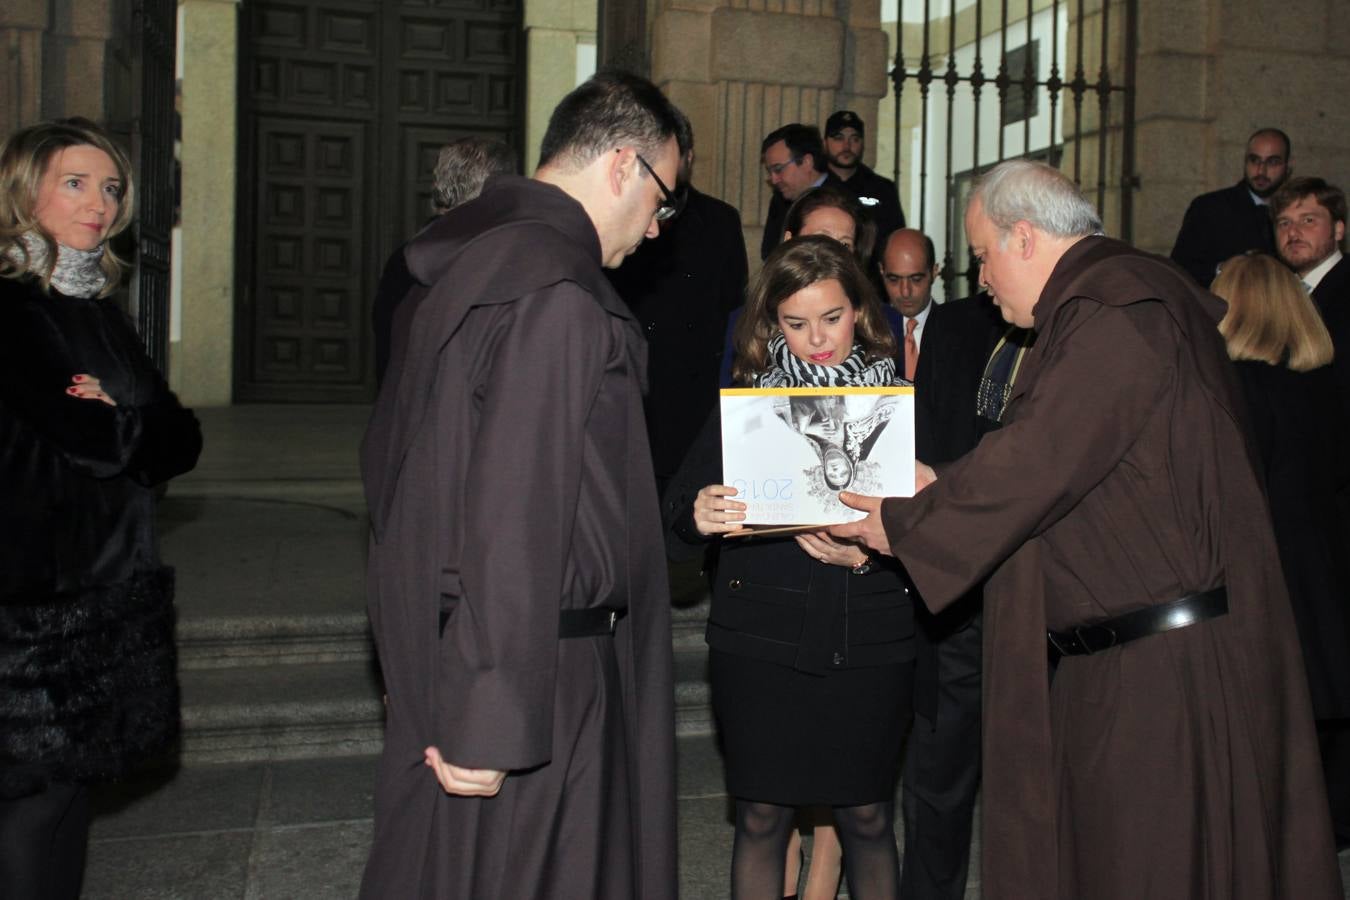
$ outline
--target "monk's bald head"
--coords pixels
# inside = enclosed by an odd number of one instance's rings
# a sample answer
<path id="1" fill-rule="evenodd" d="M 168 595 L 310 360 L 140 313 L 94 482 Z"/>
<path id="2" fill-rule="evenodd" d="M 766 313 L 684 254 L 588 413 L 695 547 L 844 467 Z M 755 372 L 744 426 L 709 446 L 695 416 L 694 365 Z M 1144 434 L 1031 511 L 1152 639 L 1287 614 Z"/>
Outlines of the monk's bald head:
<path id="1" fill-rule="evenodd" d="M 880 267 L 888 302 L 906 317 L 911 319 L 921 313 L 931 301 L 933 284 L 938 272 L 935 257 L 935 249 L 931 239 L 916 229 L 904 228 L 894 232 L 888 237 Z"/>

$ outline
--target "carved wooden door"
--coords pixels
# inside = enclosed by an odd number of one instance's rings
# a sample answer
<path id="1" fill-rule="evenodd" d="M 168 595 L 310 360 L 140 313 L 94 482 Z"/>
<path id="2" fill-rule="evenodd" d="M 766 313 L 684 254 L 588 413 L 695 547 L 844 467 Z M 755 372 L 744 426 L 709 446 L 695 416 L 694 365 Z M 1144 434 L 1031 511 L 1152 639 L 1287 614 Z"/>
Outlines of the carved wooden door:
<path id="1" fill-rule="evenodd" d="M 520 149 L 522 126 L 521 0 L 255 0 L 243 6 L 243 30 L 240 218 L 237 399 L 264 401 L 362 402 L 373 396 L 369 307 L 385 258 L 429 218 L 432 170 L 439 147 L 465 133 L 498 137 Z"/>

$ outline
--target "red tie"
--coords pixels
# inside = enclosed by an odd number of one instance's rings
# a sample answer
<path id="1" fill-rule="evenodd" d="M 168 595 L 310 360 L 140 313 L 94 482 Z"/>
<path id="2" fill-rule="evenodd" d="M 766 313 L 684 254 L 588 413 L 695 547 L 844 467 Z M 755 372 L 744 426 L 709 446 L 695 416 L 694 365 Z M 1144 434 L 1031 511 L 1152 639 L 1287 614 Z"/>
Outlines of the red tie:
<path id="1" fill-rule="evenodd" d="M 914 334 L 917 324 L 916 318 L 907 318 L 905 324 L 905 337 L 904 341 L 905 363 L 905 380 L 912 382 L 914 381 L 917 365 L 919 350 Z"/>

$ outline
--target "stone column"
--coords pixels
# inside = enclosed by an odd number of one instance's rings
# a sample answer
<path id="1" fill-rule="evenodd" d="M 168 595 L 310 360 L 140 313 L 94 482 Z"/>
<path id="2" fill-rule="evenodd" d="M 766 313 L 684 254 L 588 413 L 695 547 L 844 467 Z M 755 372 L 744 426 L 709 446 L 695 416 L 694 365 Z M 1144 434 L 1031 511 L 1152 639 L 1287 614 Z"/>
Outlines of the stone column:
<path id="1" fill-rule="evenodd" d="M 597 0 L 526 0 L 524 12 L 526 47 L 525 172 L 530 175 L 537 166 L 540 145 L 549 117 L 559 101 L 578 84 L 578 47 L 588 44 L 593 55 L 598 21 Z"/>
<path id="2" fill-rule="evenodd" d="M 130 128 L 132 84 L 131 15 L 128 0 L 6 0 L 0 4 L 0 128 L 0 136 L 46 119 L 81 116 L 104 124 L 113 135 L 126 143 Z"/>
<path id="3" fill-rule="evenodd" d="M 878 102 L 886 91 L 887 39 L 880 27 L 879 0 L 657 0 L 652 36 L 652 78 L 690 118 L 696 134 L 697 160 L 695 179 L 701 188 L 740 209 L 753 268 L 757 266 L 763 221 L 770 197 L 760 164 L 760 143 L 765 134 L 794 120 L 821 126 L 833 110 L 851 107 L 869 124 L 877 122 Z M 876 143 L 869 139 L 869 156 Z"/>
<path id="4" fill-rule="evenodd" d="M 120 4 L 111 0 L 84 2 L 77 0 L 59 0 L 51 5 L 53 14 L 49 24 L 42 74 L 42 101 L 44 118 L 60 116 L 82 116 L 105 123 L 112 132 L 122 131 L 125 123 L 118 120 L 130 114 L 130 74 L 127 62 L 116 55 L 110 41 L 114 36 L 114 17 Z M 124 21 L 119 19 L 115 22 L 125 30 L 131 17 L 127 14 Z"/>
<path id="5" fill-rule="evenodd" d="M 232 384 L 235 293 L 234 288 L 236 218 L 237 94 L 238 51 L 237 38 L 238 0 L 180 0 L 182 27 L 180 54 L 182 63 L 181 222 L 182 299 L 177 341 L 170 343 L 172 385 L 185 404 L 195 406 L 229 405 L 232 397 Z"/>

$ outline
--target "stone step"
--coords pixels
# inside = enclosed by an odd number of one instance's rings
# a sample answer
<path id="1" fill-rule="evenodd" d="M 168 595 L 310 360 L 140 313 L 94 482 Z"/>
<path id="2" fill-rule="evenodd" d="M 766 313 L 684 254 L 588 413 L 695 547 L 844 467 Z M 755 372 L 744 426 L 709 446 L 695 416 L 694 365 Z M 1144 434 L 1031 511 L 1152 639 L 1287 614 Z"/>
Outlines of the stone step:
<path id="1" fill-rule="evenodd" d="M 185 668 L 180 672 L 183 700 L 183 760 L 185 764 L 263 761 L 378 752 L 381 746 L 384 714 L 378 670 L 372 659 L 331 662 L 293 662 L 289 664 L 240 665 L 236 664 Z M 680 736 L 711 733 L 712 724 L 706 679 L 706 647 L 696 647 L 675 652 L 675 697 L 676 731 Z"/>
<path id="2" fill-rule="evenodd" d="M 711 734 L 713 725 L 707 676 L 707 647 L 702 641 L 702 632 L 700 628 L 698 645 L 683 650 L 677 647 L 674 657 L 675 703 L 676 734 L 680 736 Z"/>
<path id="3" fill-rule="evenodd" d="M 276 665 L 364 661 L 374 658 L 374 648 L 366 613 L 358 612 L 260 616 L 185 616 L 179 620 L 176 631 L 181 669 L 195 669 L 272 664 Z M 695 650 L 703 645 L 707 608 L 706 600 L 699 605 L 672 609 L 672 643 L 676 650 Z"/>
<path id="4" fill-rule="evenodd" d="M 366 614 L 362 612 L 277 616 L 228 616 L 183 618 L 176 629 L 180 669 L 193 669 L 370 661 L 375 657 Z"/>
<path id="5" fill-rule="evenodd" d="M 377 670 L 369 660 L 285 665 L 261 665 L 187 669 L 180 672 L 183 710 L 182 758 L 185 764 L 256 761 L 374 753 L 381 749 L 384 711 Z"/>

